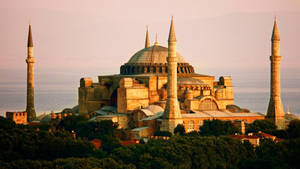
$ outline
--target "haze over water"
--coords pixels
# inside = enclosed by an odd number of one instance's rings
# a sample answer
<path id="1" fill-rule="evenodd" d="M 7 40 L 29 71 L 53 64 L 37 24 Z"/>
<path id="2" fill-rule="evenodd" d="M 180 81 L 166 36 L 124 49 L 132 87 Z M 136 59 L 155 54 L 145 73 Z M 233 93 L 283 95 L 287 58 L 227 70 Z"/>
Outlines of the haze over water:
<path id="1" fill-rule="evenodd" d="M 47 73 L 38 73 L 38 76 L 36 84 L 35 97 L 35 105 L 38 115 L 45 112 L 49 113 L 51 110 L 56 111 L 60 111 L 65 108 L 71 108 L 77 104 L 78 95 L 77 90 L 79 83 L 80 76 L 75 73 L 67 74 L 61 73 L 56 75 L 54 79 L 49 79 L 49 74 L 47 77 Z M 265 113 L 267 109 L 269 98 L 269 72 L 263 72 L 259 73 L 251 72 L 240 73 L 232 74 L 235 97 L 235 104 L 243 108 L 246 108 L 254 112 L 258 112 Z M 0 112 L 2 116 L 7 111 L 21 111 L 25 109 L 26 105 L 26 79 L 20 78 L 23 80 L 14 80 L 0 83 Z M 285 112 L 288 106 L 290 111 L 294 114 L 300 115 L 300 90 L 298 86 L 300 79 L 299 73 L 290 74 L 282 71 L 282 89 L 281 96 Z M 14 74 L 24 74 L 24 71 L 20 70 Z M 213 74 L 218 74 L 220 72 L 213 72 Z M 94 77 L 96 81 L 96 74 Z M 216 75 L 216 79 L 219 77 Z"/>

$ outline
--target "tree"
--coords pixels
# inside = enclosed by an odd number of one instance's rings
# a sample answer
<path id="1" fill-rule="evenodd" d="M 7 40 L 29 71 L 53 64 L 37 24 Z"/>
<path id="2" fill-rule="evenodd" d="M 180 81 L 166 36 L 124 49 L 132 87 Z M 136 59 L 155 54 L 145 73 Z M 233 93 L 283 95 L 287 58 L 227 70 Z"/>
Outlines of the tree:
<path id="1" fill-rule="evenodd" d="M 7 161 L 11 161 L 21 159 L 29 159 L 50 160 L 58 158 L 73 157 L 86 157 L 93 153 L 93 148 L 94 148 L 90 142 L 84 139 L 73 139 L 71 134 L 68 132 L 58 132 L 38 131 L 31 129 L 23 129 L 15 128 L 13 129 L 8 129 L 6 130 L 0 129 L 0 160 Z"/>
<path id="2" fill-rule="evenodd" d="M 287 131 L 289 138 L 299 138 L 300 136 L 300 120 L 296 119 L 291 121 L 290 122 L 288 126 Z"/>
<path id="3" fill-rule="evenodd" d="M 131 164 L 127 165 L 122 164 L 117 162 L 111 158 L 105 158 L 101 159 L 93 158 L 89 157 L 91 158 L 71 158 L 57 159 L 53 161 L 49 161 L 27 160 L 19 160 L 13 161 L 9 163 L 1 162 L 0 160 L 0 169 L 29 169 L 36 168 L 51 169 L 55 168 L 56 169 L 64 169 L 68 168 L 75 169 L 83 169 L 81 168 L 88 169 L 108 169 L 106 168 L 115 169 L 133 169 L 137 168 L 135 166 Z"/>
<path id="4" fill-rule="evenodd" d="M 58 125 L 58 128 L 63 128 L 70 131 L 74 130 L 77 126 L 77 125 L 81 123 L 88 122 L 88 119 L 84 116 L 67 116 L 67 117 L 60 121 Z"/>
<path id="5" fill-rule="evenodd" d="M 259 131 L 265 132 L 267 133 L 271 133 L 278 128 L 276 126 L 274 123 L 274 122 L 269 119 L 265 119 L 263 120 L 255 120 L 253 123 L 249 124 L 248 128 L 247 129 L 247 133 L 251 132 L 255 132 L 255 133 Z"/>
<path id="6" fill-rule="evenodd" d="M 156 131 L 155 133 L 154 131 L 154 136 L 164 136 L 171 137 L 172 135 L 172 133 L 168 131 Z"/>
<path id="7" fill-rule="evenodd" d="M 205 136 L 213 136 L 228 135 L 232 134 L 239 133 L 239 130 L 236 126 L 235 127 L 231 121 L 212 120 L 205 120 L 203 126 L 200 127 L 200 135 Z"/>
<path id="8" fill-rule="evenodd" d="M 16 127 L 16 123 L 10 119 L 5 118 L 1 116 L 0 117 L 0 129 L 11 129 Z"/>
<path id="9" fill-rule="evenodd" d="M 128 129 L 119 129 L 117 132 L 116 130 L 115 137 L 121 140 L 130 140 L 134 137 L 133 136 L 130 130 Z"/>
<path id="10" fill-rule="evenodd" d="M 174 134 L 178 134 L 177 133 L 182 136 L 185 135 L 185 129 L 184 125 L 180 124 L 178 124 L 174 130 Z"/>

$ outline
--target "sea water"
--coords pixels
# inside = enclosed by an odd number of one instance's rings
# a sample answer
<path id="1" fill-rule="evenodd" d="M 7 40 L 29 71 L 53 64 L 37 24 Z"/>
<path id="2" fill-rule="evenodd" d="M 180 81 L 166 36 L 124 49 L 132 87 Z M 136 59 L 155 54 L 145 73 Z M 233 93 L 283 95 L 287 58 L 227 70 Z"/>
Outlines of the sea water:
<path id="1" fill-rule="evenodd" d="M 35 107 L 37 114 L 62 111 L 65 108 L 72 108 L 78 104 L 78 91 L 79 79 L 74 78 L 71 80 L 63 82 L 58 80 L 49 82 L 47 81 L 37 81 L 35 91 Z M 264 77 L 268 76 L 266 72 L 264 75 L 258 76 L 251 74 L 246 78 L 242 75 L 237 74 L 232 76 L 234 89 L 235 104 L 243 108 L 249 109 L 250 111 L 255 112 L 266 113 L 270 96 L 269 83 L 269 79 Z M 22 81 L 7 81 L 5 82 L 0 82 L 0 115 L 4 115 L 8 111 L 24 111 L 26 107 L 26 84 Z M 300 88 L 298 88 L 298 82 L 300 82 L 300 78 L 296 75 L 291 78 L 283 78 L 282 82 L 281 95 L 283 105 L 285 112 L 289 106 L 289 111 L 294 114 L 300 115 Z"/>

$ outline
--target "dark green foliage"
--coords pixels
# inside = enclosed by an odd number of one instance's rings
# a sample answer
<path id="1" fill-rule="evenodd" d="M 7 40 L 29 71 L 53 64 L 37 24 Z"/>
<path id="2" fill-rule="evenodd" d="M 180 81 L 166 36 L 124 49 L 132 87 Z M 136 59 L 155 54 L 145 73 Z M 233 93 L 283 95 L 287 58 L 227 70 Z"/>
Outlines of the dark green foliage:
<path id="1" fill-rule="evenodd" d="M 195 131 L 192 131 L 190 132 L 185 135 L 192 136 L 200 136 L 199 132 Z"/>
<path id="2" fill-rule="evenodd" d="M 199 169 L 217 169 L 221 168 L 228 169 L 261 169 L 265 168 L 290 169 L 296 169 L 300 160 L 300 138 L 296 139 L 288 140 L 279 143 L 275 143 L 269 140 L 261 141 L 261 145 L 254 149 L 249 142 L 242 143 L 238 140 L 223 136 L 219 137 L 202 137 L 192 134 L 185 136 L 176 135 L 167 140 L 149 140 L 148 143 L 123 147 L 119 146 L 114 146 L 118 143 L 113 143 L 113 140 L 106 140 L 106 142 L 112 142 L 112 145 L 105 144 L 105 152 L 100 149 L 96 150 L 85 140 L 73 140 L 69 132 L 60 132 L 50 133 L 31 130 L 11 129 L 13 130 L 0 130 L 1 151 L 0 158 L 0 169 L 25 168 L 43 168 L 47 169 L 54 168 L 88 168 L 119 168 L 164 169 L 174 168 Z M 57 158 L 65 158 L 63 159 L 55 159 Z"/>
<path id="3" fill-rule="evenodd" d="M 0 160 L 0 169 L 43 169 L 54 169 L 52 168 L 59 169 L 96 169 L 94 168 L 101 169 L 135 169 L 135 165 L 127 165 L 118 163 L 114 160 L 110 158 L 96 159 L 98 158 L 67 158 L 65 159 L 59 159 L 52 161 L 48 161 L 26 160 L 17 160 L 9 163 L 1 162 Z"/>
<path id="4" fill-rule="evenodd" d="M 239 129 L 235 126 L 233 124 L 231 121 L 212 120 L 205 120 L 203 126 L 200 127 L 200 135 L 203 136 L 214 136 L 229 135 L 237 133 L 239 133 Z"/>
<path id="5" fill-rule="evenodd" d="M 300 120 L 292 120 L 289 124 L 287 130 L 287 131 L 289 138 L 299 138 L 300 136 Z"/>
<path id="6" fill-rule="evenodd" d="M 15 128 L 16 129 L 4 130 L 0 129 L 0 160 L 7 161 L 22 159 L 41 159 L 50 160 L 58 158 L 71 157 L 86 157 L 93 153 L 93 146 L 86 140 L 78 139 L 74 140 L 69 132 L 59 132 L 51 133 L 43 131 L 38 132 L 35 130 L 26 129 L 26 130 Z"/>
<path id="7" fill-rule="evenodd" d="M 90 139 L 89 140 L 95 139 L 99 139 L 103 142 L 101 147 L 104 151 L 109 152 L 110 152 L 115 148 L 117 148 L 121 146 L 119 140 L 120 139 L 125 139 L 130 138 L 130 136 L 126 131 L 120 130 L 117 129 L 118 125 L 117 123 L 114 123 L 110 120 L 105 120 L 98 122 L 89 122 L 87 118 L 83 116 L 70 116 L 61 121 L 58 126 L 59 128 L 68 130 L 70 132 L 74 131 L 78 137 Z"/>
<path id="8" fill-rule="evenodd" d="M 261 131 L 267 133 L 271 133 L 278 128 L 276 126 L 274 123 L 274 122 L 269 119 L 265 119 L 263 120 L 255 120 L 253 123 L 249 124 L 248 128 L 247 129 L 247 133 L 253 132 L 256 133 L 259 131 Z"/>
<path id="9" fill-rule="evenodd" d="M 120 129 L 116 131 L 115 136 L 116 137 L 120 139 L 121 140 L 131 140 L 132 138 L 133 137 L 131 132 L 130 129 Z"/>
<path id="10" fill-rule="evenodd" d="M 183 125 L 182 124 L 178 124 L 174 130 L 174 134 L 177 134 L 182 136 L 185 135 L 185 129 Z"/>
<path id="11" fill-rule="evenodd" d="M 1 116 L 0 117 L 0 129 L 8 129 L 15 128 L 16 127 L 16 123 L 13 121 L 9 119 L 5 118 Z"/>
<path id="12" fill-rule="evenodd" d="M 273 130 L 268 133 L 269 134 L 276 136 L 277 138 L 288 139 L 289 136 L 287 130 Z"/>
<path id="13" fill-rule="evenodd" d="M 171 137 L 172 135 L 173 134 L 167 131 L 156 131 L 154 134 L 154 136 L 164 136 Z"/>
<path id="14" fill-rule="evenodd" d="M 118 130 L 116 125 L 111 121 L 94 122 L 90 123 L 85 118 L 79 117 L 75 117 L 60 123 L 60 130 L 55 132 L 39 131 L 27 126 L 16 126 L 12 123 L 5 123 L 0 131 L 0 169 L 26 169 L 37 168 L 50 169 L 54 168 L 59 169 L 88 168 L 86 169 L 99 168 L 134 169 L 134 168 L 149 169 L 223 169 L 287 169 L 299 169 L 300 153 L 299 121 L 292 121 L 287 130 L 275 130 L 273 131 L 291 138 L 282 142 L 276 143 L 270 140 L 260 140 L 261 145 L 255 148 L 248 142 L 242 143 L 238 140 L 218 135 L 232 134 L 236 131 L 231 122 L 217 121 L 205 121 L 204 128 L 200 128 L 202 135 L 214 135 L 218 136 L 202 137 L 196 132 L 191 132 L 182 136 L 178 134 L 173 136 L 168 140 L 159 139 L 155 140 L 150 139 L 147 143 L 122 147 L 119 142 L 119 138 L 127 139 L 128 136 L 125 130 Z M 86 138 L 100 138 L 103 143 L 101 149 L 95 149 Z M 75 130 L 79 136 L 75 141 L 69 131 Z M 171 136 L 170 132 L 156 132 L 155 134 L 161 136 Z M 177 126 L 176 132 L 182 132 L 182 128 Z"/>
<path id="15" fill-rule="evenodd" d="M 120 147 L 121 145 L 119 141 L 119 140 L 114 137 L 108 136 L 104 137 L 101 140 L 103 144 L 102 144 L 101 148 L 105 151 L 109 153 L 113 151 L 116 148 Z"/>
<path id="16" fill-rule="evenodd" d="M 106 136 L 114 137 L 117 130 L 118 124 L 114 123 L 110 120 L 106 120 L 98 122 L 88 122 L 87 118 L 83 116 L 69 116 L 61 121 L 58 125 L 58 128 L 67 130 L 70 132 L 74 131 L 78 137 L 82 137 L 90 139 L 89 140 L 97 138 L 102 139 L 102 137 L 108 137 Z"/>
<path id="17" fill-rule="evenodd" d="M 121 161 L 126 164 L 135 164 L 137 168 L 175 168 L 184 168 L 188 169 L 193 168 L 197 169 L 206 168 L 214 169 L 219 168 L 236 168 L 236 167 L 240 161 L 248 158 L 254 158 L 254 153 L 252 145 L 249 147 L 241 143 L 240 141 L 225 137 L 210 137 L 188 136 L 174 136 L 167 140 L 150 140 L 146 145 L 136 145 L 128 147 L 122 147 L 114 150 L 111 156 L 115 159 Z"/>
<path id="18" fill-rule="evenodd" d="M 29 160 L 15 160 L 8 163 L 6 162 L 0 161 L 0 169 L 50 169 L 55 168 L 52 162 L 51 161 L 47 161 Z"/>
<path id="19" fill-rule="evenodd" d="M 254 159 L 247 159 L 247 160 L 240 163 L 240 169 L 262 169 L 266 168 L 279 169 L 298 169 L 299 167 L 300 155 L 300 140 L 299 138 L 297 139 L 286 140 L 284 141 L 279 143 L 275 143 L 270 140 L 266 140 L 262 141 L 260 146 L 256 148 L 256 158 Z"/>

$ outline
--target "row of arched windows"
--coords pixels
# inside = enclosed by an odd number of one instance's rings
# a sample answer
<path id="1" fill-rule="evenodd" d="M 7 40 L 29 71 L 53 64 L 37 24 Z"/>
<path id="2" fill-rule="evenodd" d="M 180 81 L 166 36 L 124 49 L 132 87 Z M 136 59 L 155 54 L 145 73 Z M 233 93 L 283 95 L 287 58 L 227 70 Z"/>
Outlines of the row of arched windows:
<path id="1" fill-rule="evenodd" d="M 25 116 L 26 112 L 17 112 L 16 111 L 15 116 Z"/>
<path id="2" fill-rule="evenodd" d="M 153 73 L 168 73 L 168 67 L 165 65 L 154 66 L 150 66 L 128 65 L 122 65 L 120 69 L 120 73 L 124 75 L 136 74 Z M 194 69 L 193 67 L 189 65 L 189 66 L 184 65 L 184 66 L 179 64 L 177 68 L 177 73 L 186 73 L 186 74 L 190 73 L 194 73 Z"/>

